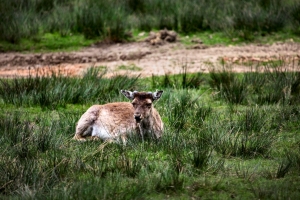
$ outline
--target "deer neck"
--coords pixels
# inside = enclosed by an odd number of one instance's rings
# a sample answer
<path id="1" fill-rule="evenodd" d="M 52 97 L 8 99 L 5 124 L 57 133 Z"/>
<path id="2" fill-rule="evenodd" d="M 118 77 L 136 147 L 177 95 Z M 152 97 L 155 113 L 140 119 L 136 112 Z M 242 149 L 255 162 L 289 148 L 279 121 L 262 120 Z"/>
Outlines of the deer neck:
<path id="1" fill-rule="evenodd" d="M 147 131 L 152 129 L 153 125 L 153 115 L 152 110 L 151 108 L 151 112 L 149 116 L 138 123 L 137 124 L 138 128 L 139 126 L 140 131 L 145 133 Z"/>

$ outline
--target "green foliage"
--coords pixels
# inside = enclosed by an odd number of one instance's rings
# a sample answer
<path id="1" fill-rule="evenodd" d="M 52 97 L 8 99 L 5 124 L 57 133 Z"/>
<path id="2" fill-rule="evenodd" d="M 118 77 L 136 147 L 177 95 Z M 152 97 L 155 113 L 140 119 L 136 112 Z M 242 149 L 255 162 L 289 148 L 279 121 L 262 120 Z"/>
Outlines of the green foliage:
<path id="1" fill-rule="evenodd" d="M 133 71 L 139 71 L 143 70 L 139 67 L 133 64 L 129 65 L 128 66 L 126 65 L 122 65 L 118 67 L 118 70 L 122 70 Z"/>
<path id="2" fill-rule="evenodd" d="M 267 198 L 276 199 L 296 198 L 300 195 L 298 187 L 300 169 L 299 104 L 299 73 L 280 71 L 277 64 L 272 68 L 263 64 L 265 71 L 254 71 L 242 74 L 236 74 L 230 71 L 210 72 L 208 81 L 203 74 L 199 78 L 201 85 L 190 80 L 198 74 L 167 75 L 171 84 L 165 84 L 164 77 L 144 78 L 121 76 L 104 78 L 105 72 L 101 72 L 99 68 L 92 68 L 82 77 L 65 77 L 55 73 L 49 75 L 35 74 L 27 78 L 1 79 L 0 86 L 0 199 L 7 199 L 83 199 L 87 197 L 97 199 L 185 199 L 197 197 L 205 199 L 229 199 L 233 197 L 239 199 Z M 123 100 L 118 90 L 123 89 L 152 91 L 154 88 L 164 90 L 163 96 L 155 105 L 163 119 L 165 130 L 161 139 L 153 141 L 150 137 L 143 140 L 135 134 L 129 137 L 126 145 L 99 141 L 78 142 L 72 140 L 77 120 L 91 104 L 99 104 Z M 245 91 L 224 89 L 241 87 L 241 81 L 245 86 L 246 95 L 242 101 L 233 102 L 228 96 L 238 96 Z M 275 86 L 281 90 L 287 87 L 285 95 L 280 94 L 273 102 L 263 96 L 275 92 Z M 220 95 L 216 98 L 216 90 Z M 192 86 L 187 86 L 190 81 Z"/>
<path id="3" fill-rule="evenodd" d="M 299 81 L 300 75 L 299 77 L 299 72 L 285 72 L 283 68 L 281 67 L 277 67 L 273 68 L 267 67 L 266 71 L 266 75 L 264 78 L 265 80 L 263 93 L 260 93 L 260 94 L 257 101 L 261 104 L 264 103 L 277 103 L 281 102 L 285 104 L 291 104 L 295 102 L 299 94 Z"/>
<path id="4" fill-rule="evenodd" d="M 113 1 L 107 1 L 89 0 L 85 6 L 82 9 L 81 13 L 77 15 L 77 27 L 78 31 L 83 33 L 86 38 L 93 38 L 99 36 L 105 40 L 109 42 L 119 42 L 127 39 L 128 35 L 126 34 L 126 30 L 125 28 L 127 24 L 126 17 L 125 9 L 123 1 L 122 2 L 117 0 Z"/>
<path id="5" fill-rule="evenodd" d="M 182 32 L 186 33 L 203 31 L 204 30 L 208 28 L 204 21 L 204 16 L 206 8 L 205 1 L 189 1 L 185 4 L 184 4 L 182 9 L 181 10 L 179 21 L 180 21 L 181 27 Z M 186 14 L 189 13 L 188 15 Z"/>
<path id="6" fill-rule="evenodd" d="M 196 135 L 195 142 L 192 143 L 192 150 L 193 154 L 191 159 L 192 161 L 193 167 L 203 172 L 205 172 L 212 163 L 211 161 L 212 159 L 212 153 L 213 149 L 211 143 L 210 145 L 211 140 L 210 135 L 206 134 L 206 132 L 197 130 L 193 130 L 193 132 L 191 132 L 191 134 Z"/>
<path id="7" fill-rule="evenodd" d="M 253 71 L 242 74 L 233 73 L 225 68 L 220 72 L 213 70 L 210 73 L 209 85 L 217 91 L 219 97 L 233 104 L 242 104 L 248 102 L 253 102 L 260 105 L 265 104 L 271 104 L 280 103 L 294 105 L 292 104 L 297 104 L 299 97 L 300 93 L 300 76 L 298 71 L 287 72 L 281 63 L 279 67 L 277 63 L 269 63 L 265 64 L 261 63 L 264 65 L 264 73 L 260 73 L 254 70 Z M 295 65 L 294 68 L 298 68 Z"/>
<path id="8" fill-rule="evenodd" d="M 211 87 L 216 89 L 220 92 L 220 96 L 225 99 L 229 102 L 233 104 L 241 104 L 246 98 L 247 94 L 247 90 L 245 82 L 246 81 L 242 78 L 238 77 L 238 75 L 233 73 L 229 71 L 224 70 L 221 72 L 216 72 L 214 71 L 210 72 L 210 78 L 209 82 Z"/>
<path id="9" fill-rule="evenodd" d="M 110 79 L 107 79 L 102 76 L 106 73 L 96 68 L 90 68 L 83 77 L 82 79 L 77 79 L 65 77 L 59 73 L 53 72 L 49 75 L 45 74 L 39 75 L 40 72 L 36 71 L 36 75 L 32 75 L 27 78 L 0 79 L 0 87 L 1 89 L 0 96 L 5 103 L 12 104 L 16 106 L 31 105 L 37 105 L 43 108 L 56 109 L 59 107 L 64 107 L 70 103 L 74 104 L 91 102 L 92 101 L 101 103 L 109 101 L 118 97 L 119 95 L 119 90 L 123 88 L 133 88 L 137 78 L 130 78 L 126 76 L 116 76 Z"/>
<path id="10" fill-rule="evenodd" d="M 69 134 L 67 131 L 69 125 L 61 123 L 58 119 L 52 118 L 52 121 L 41 116 L 29 119 L 31 117 L 29 113 L 17 112 L 9 112 L 1 115 L 1 127 L 0 131 L 1 139 L 1 146 L 0 173 L 2 177 L 1 182 L 1 194 L 10 195 L 17 190 L 26 192 L 25 191 L 28 185 L 31 189 L 34 185 L 38 187 L 41 186 L 40 191 L 46 190 L 45 186 L 52 186 L 64 177 L 65 178 L 68 161 L 65 157 L 61 149 L 64 142 L 61 138 L 61 133 Z M 68 116 L 64 122 L 70 124 L 69 117 Z M 47 157 L 46 161 L 40 159 Z"/>
<path id="11" fill-rule="evenodd" d="M 292 27 L 293 32 L 294 32 L 299 35 L 300 33 L 300 4 L 299 2 L 295 2 L 292 7 L 291 10 L 291 15 L 293 22 L 292 21 L 292 25 L 293 29 Z"/>
<path id="12" fill-rule="evenodd" d="M 240 36 L 247 40 L 253 40 L 255 36 L 254 35 L 255 32 L 268 33 L 275 31 L 282 30 L 285 26 L 286 23 L 289 19 L 287 13 L 287 8 L 284 3 L 280 0 L 276 0 L 272 1 L 243 1 L 243 3 L 238 4 L 235 10 L 234 15 L 234 28 L 241 31 Z"/>
<path id="13" fill-rule="evenodd" d="M 249 108 L 242 113 L 232 114 L 228 120 L 221 121 L 217 116 L 213 121 L 207 125 L 207 130 L 212 136 L 212 141 L 216 151 L 220 153 L 226 157 L 235 156 L 239 156 L 247 158 L 264 156 L 262 157 L 268 157 L 275 137 L 274 133 L 275 131 L 270 128 L 270 124 L 269 119 L 265 117 L 268 110 L 262 110 L 262 108 Z"/>
<path id="14" fill-rule="evenodd" d="M 180 92 L 174 96 L 164 97 L 168 100 L 166 100 L 167 108 L 169 112 L 167 112 L 168 121 L 171 125 L 172 129 L 173 129 L 178 132 L 182 130 L 187 130 L 194 127 L 200 128 L 206 118 L 211 112 L 211 108 L 206 106 L 201 105 L 198 98 L 193 97 L 191 93 L 187 91 L 183 91 L 181 92 Z"/>
<path id="15" fill-rule="evenodd" d="M 297 182 L 300 180 L 297 178 L 293 178 L 291 179 L 282 180 L 274 181 L 262 181 L 252 186 L 252 190 L 255 196 L 255 198 L 264 199 L 275 199 L 298 198 L 298 193 L 296 181 Z"/>
<path id="16" fill-rule="evenodd" d="M 56 51 L 72 51 L 77 50 L 83 47 L 88 46 L 89 46 L 96 41 L 95 40 L 91 40 L 85 39 L 83 35 L 77 35 L 79 34 L 73 35 L 61 36 L 60 33 L 48 33 L 41 36 L 36 36 L 32 39 L 23 39 L 17 44 L 12 44 L 8 42 L 1 42 L 0 49 L 0 51 L 6 52 L 7 51 L 31 51 L 35 52 Z"/>
<path id="17" fill-rule="evenodd" d="M 253 40 L 260 36 L 280 31 L 290 31 L 299 35 L 299 1 L 292 0 L 288 4 L 282 0 L 264 0 L 260 1 L 252 0 L 248 1 L 230 0 L 223 1 L 221 5 L 217 0 L 212 1 L 202 0 L 175 1 L 169 0 L 164 1 L 154 0 L 147 0 L 143 1 L 137 0 L 112 0 L 108 1 L 98 0 L 90 0 L 86 1 L 78 0 L 66 0 L 62 1 L 56 0 L 23 0 L 19 1 L 13 0 L 3 0 L 0 4 L 0 40 L 15 44 L 19 44 L 24 39 L 28 39 L 34 41 L 40 39 L 43 34 L 48 33 L 59 33 L 63 38 L 75 34 L 83 34 L 87 39 L 96 38 L 108 42 L 120 42 L 128 40 L 130 36 L 129 32 L 133 29 L 148 31 L 155 29 L 171 29 L 186 34 L 194 33 L 205 30 L 222 32 L 226 34 L 231 38 L 234 37 L 244 41 Z"/>
<path id="18" fill-rule="evenodd" d="M 204 78 L 203 73 L 197 72 L 199 73 L 191 74 L 187 73 L 187 67 L 186 64 L 183 68 L 183 72 L 175 76 L 170 76 L 172 75 L 165 74 L 164 77 L 160 77 L 152 75 L 152 88 L 157 88 L 158 86 L 162 86 L 165 88 L 175 88 L 180 89 L 180 88 L 184 89 L 193 88 L 200 88 L 200 87 L 204 82 L 205 79 Z"/>
<path id="19" fill-rule="evenodd" d="M 0 26 L 0 40 L 4 40 L 15 44 L 20 42 L 22 38 L 29 38 L 33 35 L 37 34 L 39 30 L 39 24 L 38 17 L 33 12 L 31 5 L 31 1 L 21 1 L 21 2 L 14 0 L 12 1 L 6 0 L 0 2 L 0 19 L 1 17 Z"/>

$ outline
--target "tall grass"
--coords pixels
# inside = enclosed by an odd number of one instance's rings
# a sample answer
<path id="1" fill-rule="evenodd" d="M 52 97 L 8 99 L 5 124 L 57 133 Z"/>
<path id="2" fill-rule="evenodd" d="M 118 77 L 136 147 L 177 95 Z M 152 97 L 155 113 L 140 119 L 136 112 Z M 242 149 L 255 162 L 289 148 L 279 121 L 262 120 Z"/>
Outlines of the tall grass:
<path id="1" fill-rule="evenodd" d="M 114 0 L 116 1 L 105 1 L 89 0 L 83 7 L 81 13 L 77 15 L 77 25 L 78 31 L 83 33 L 86 38 L 92 38 L 97 36 L 101 37 L 109 42 L 119 42 L 127 39 L 128 35 L 126 32 L 127 23 L 126 16 L 124 1 Z"/>
<path id="2" fill-rule="evenodd" d="M 281 0 L 274 0 L 270 1 L 241 1 L 244 3 L 237 4 L 237 8 L 234 13 L 234 22 L 235 20 L 234 28 L 241 31 L 240 33 L 243 38 L 249 40 L 254 39 L 255 35 L 252 34 L 255 32 L 259 32 L 264 34 L 274 31 L 282 30 L 289 19 L 286 16 L 288 10 L 286 4 Z"/>
<path id="3" fill-rule="evenodd" d="M 259 1 L 251 0 L 249 1 L 227 0 L 220 4 L 217 0 L 211 1 L 204 0 L 198 1 L 193 0 L 183 1 L 170 1 L 148 0 L 144 1 L 134 0 L 128 0 L 124 1 L 120 0 L 101 1 L 91 0 L 86 1 L 78 0 L 66 0 L 62 1 L 56 0 L 23 0 L 19 1 L 13 0 L 3 0 L 0 4 L 0 15 L 1 19 L 0 26 L 0 39 L 6 41 L 13 43 L 17 43 L 26 38 L 38 41 L 42 33 L 57 32 L 64 36 L 76 33 L 82 34 L 87 38 L 99 38 L 105 41 L 112 42 L 121 42 L 129 39 L 129 31 L 133 29 L 144 30 L 149 31 L 155 29 L 172 29 L 187 34 L 203 30 L 222 31 L 229 34 L 230 37 L 239 37 L 245 40 L 252 40 L 258 35 L 263 35 L 278 31 L 289 30 L 299 34 L 299 1 L 292 0 L 288 3 L 282 0 Z"/>
<path id="4" fill-rule="evenodd" d="M 181 10 L 180 11 L 180 20 L 181 30 L 185 33 L 196 32 L 205 30 L 209 28 L 207 23 L 205 23 L 205 19 L 204 18 L 206 13 L 207 5 L 206 1 L 188 1 L 188 2 L 182 5 L 183 6 Z M 189 13 L 188 15 L 186 14 Z"/>
<path id="5" fill-rule="evenodd" d="M 1 116 L 1 127 L 0 131 L 1 137 L 1 163 L 0 172 L 2 177 L 1 182 L 1 194 L 11 195 L 11 194 L 20 192 L 27 189 L 33 192 L 32 195 L 38 190 L 42 191 L 46 191 L 48 187 L 52 186 L 65 176 L 68 162 L 62 150 L 64 142 L 61 133 L 68 134 L 66 131 L 71 123 L 67 120 L 59 121 L 54 120 L 47 122 L 46 118 L 39 116 L 35 119 L 30 117 L 29 113 L 11 112 Z M 60 122 L 66 122 L 65 124 Z"/>
<path id="6" fill-rule="evenodd" d="M 216 115 L 211 122 L 205 124 L 206 130 L 211 136 L 211 140 L 215 150 L 221 154 L 226 157 L 235 156 L 247 158 L 256 157 L 269 157 L 271 147 L 275 140 L 276 132 L 269 127 L 271 127 L 270 118 L 266 117 L 266 113 L 269 112 L 261 109 L 263 108 L 251 108 L 246 110 L 242 113 L 233 114 L 228 120 L 221 120 Z"/>
<path id="7" fill-rule="evenodd" d="M 166 88 L 172 88 L 181 89 L 179 88 L 186 89 L 191 88 L 195 89 L 196 88 L 200 88 L 203 84 L 205 80 L 203 73 L 199 72 L 198 73 L 190 74 L 187 72 L 188 66 L 186 65 L 185 64 L 182 68 L 182 72 L 179 74 L 175 76 L 170 76 L 172 75 L 165 74 L 164 77 L 160 77 L 152 75 L 152 80 L 151 85 L 152 83 L 152 88 L 157 88 L 158 86 L 162 86 Z"/>
<path id="8" fill-rule="evenodd" d="M 291 9 L 292 22 L 292 28 L 293 32 L 294 32 L 299 35 L 300 33 L 300 27 L 299 29 L 300 25 L 300 3 L 298 2 L 294 2 L 294 3 Z"/>
<path id="9" fill-rule="evenodd" d="M 180 133 L 181 130 L 185 130 L 191 129 L 194 127 L 200 128 L 204 121 L 210 114 L 212 110 L 209 106 L 205 106 L 199 102 L 199 97 L 193 97 L 192 94 L 187 91 L 178 92 L 175 96 L 173 95 L 168 96 L 166 102 L 167 105 L 166 108 L 169 112 L 168 113 L 168 121 L 173 129 Z"/>
<path id="10" fill-rule="evenodd" d="M 133 88 L 138 86 L 135 85 L 137 78 L 132 78 L 125 76 L 116 76 L 110 79 L 107 79 L 102 76 L 106 73 L 96 68 L 90 68 L 83 77 L 82 79 L 71 78 L 65 77 L 58 72 L 52 72 L 50 75 L 46 74 L 40 75 L 37 70 L 36 73 L 24 78 L 2 79 L 0 81 L 0 87 L 1 89 L 0 96 L 6 104 L 12 104 L 17 106 L 32 105 L 38 105 L 43 108 L 56 109 L 59 107 L 64 107 L 68 104 L 72 103 L 73 104 L 85 103 L 94 101 L 100 103 L 111 101 L 119 96 L 119 90 L 123 88 Z"/>
<path id="11" fill-rule="evenodd" d="M 170 79 L 176 87 L 164 84 L 164 77 L 154 77 L 155 88 L 164 90 L 164 95 L 155 106 L 162 117 L 165 129 L 162 138 L 156 141 L 149 139 L 144 140 L 134 135 L 128 138 L 126 146 L 120 144 L 99 141 L 79 142 L 72 140 L 75 130 L 76 123 L 82 114 L 82 107 L 87 107 L 92 103 L 104 103 L 121 100 L 120 89 L 154 90 L 150 79 L 132 78 L 125 76 L 106 78 L 97 68 L 92 68 L 82 77 L 64 77 L 55 73 L 48 76 L 35 74 L 27 78 L 1 79 L 0 116 L 0 199 L 69 199 L 73 198 L 116 199 L 157 199 L 220 198 L 224 199 L 267 198 L 279 199 L 299 196 L 298 188 L 300 159 L 299 124 L 300 115 L 299 101 L 290 100 L 299 95 L 299 73 L 267 68 L 264 72 L 255 71 L 243 74 L 235 74 L 230 71 L 213 72 L 206 76 L 202 74 L 201 79 L 206 77 L 199 86 L 196 82 L 192 87 L 183 87 L 184 80 L 199 75 L 191 74 L 168 75 Z M 227 96 L 240 96 L 235 91 L 229 90 L 216 98 L 216 92 L 220 94 L 227 84 L 232 88 L 239 87 L 242 79 L 246 93 L 244 100 L 240 103 L 232 103 Z M 276 87 L 280 89 L 288 87 L 286 96 L 280 96 L 272 102 L 262 96 L 271 92 Z"/>
<path id="12" fill-rule="evenodd" d="M 0 18 L 2 19 L 0 23 L 0 40 L 4 40 L 12 43 L 16 43 L 20 42 L 24 38 L 31 38 L 32 35 L 38 34 L 39 29 L 40 25 L 39 23 L 38 16 L 34 12 L 30 1 L 9 1 L 5 0 L 0 2 Z"/>
<path id="13" fill-rule="evenodd" d="M 221 72 L 210 71 L 210 78 L 209 82 L 211 87 L 217 89 L 220 93 L 220 97 L 233 104 L 240 104 L 244 102 L 246 98 L 247 94 L 247 86 L 243 77 L 239 77 L 239 75 L 238 74 L 232 73 L 229 71 L 224 70 Z"/>
<path id="14" fill-rule="evenodd" d="M 233 104 L 237 104 L 254 103 L 262 105 L 263 104 L 273 104 L 280 103 L 294 105 L 292 104 L 297 104 L 299 95 L 300 76 L 296 69 L 300 66 L 295 65 L 293 68 L 294 70 L 288 72 L 283 66 L 279 66 L 265 65 L 263 73 L 259 72 L 255 68 L 252 72 L 248 72 L 243 74 L 234 73 L 229 70 L 226 70 L 226 66 L 222 71 L 214 71 L 214 70 L 209 73 L 210 78 L 208 82 L 211 88 L 213 88 L 218 92 L 217 96 Z"/>

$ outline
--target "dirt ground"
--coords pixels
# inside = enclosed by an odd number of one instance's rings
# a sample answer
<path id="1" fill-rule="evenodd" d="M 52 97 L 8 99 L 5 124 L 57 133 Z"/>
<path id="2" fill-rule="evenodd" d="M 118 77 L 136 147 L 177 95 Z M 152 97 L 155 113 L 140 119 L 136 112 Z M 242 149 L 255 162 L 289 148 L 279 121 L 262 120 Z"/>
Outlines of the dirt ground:
<path id="1" fill-rule="evenodd" d="M 98 67 L 102 66 L 107 68 L 107 76 L 112 76 L 117 74 L 140 75 L 143 77 L 154 75 L 159 75 L 179 73 L 183 71 L 183 67 L 186 66 L 188 72 L 207 72 L 213 68 L 221 68 L 221 60 L 230 63 L 234 63 L 232 70 L 237 72 L 250 71 L 250 66 L 245 64 L 249 61 L 258 62 L 282 59 L 284 60 L 300 62 L 300 43 L 291 42 L 278 42 L 271 45 L 265 44 L 253 44 L 234 46 L 224 46 L 218 45 L 208 47 L 200 43 L 188 47 L 178 42 L 159 45 L 152 45 L 146 42 L 139 42 L 118 44 L 106 45 L 94 45 L 75 52 L 43 53 L 0 53 L 0 77 L 28 76 L 30 72 L 32 75 L 36 68 L 41 72 L 58 71 L 66 75 L 75 76 L 81 76 L 90 67 L 94 66 Z"/>

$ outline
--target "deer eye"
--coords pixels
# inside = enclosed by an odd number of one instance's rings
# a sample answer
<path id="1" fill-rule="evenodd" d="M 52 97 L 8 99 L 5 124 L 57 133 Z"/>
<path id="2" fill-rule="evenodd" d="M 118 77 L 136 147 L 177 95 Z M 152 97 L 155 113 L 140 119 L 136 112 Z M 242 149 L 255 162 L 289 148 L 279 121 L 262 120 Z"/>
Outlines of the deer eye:
<path id="1" fill-rule="evenodd" d="M 132 104 L 134 108 L 137 104 L 135 102 L 132 103 Z"/>
<path id="2" fill-rule="evenodd" d="M 149 109 L 152 105 L 152 103 L 147 103 L 146 105 Z"/>

